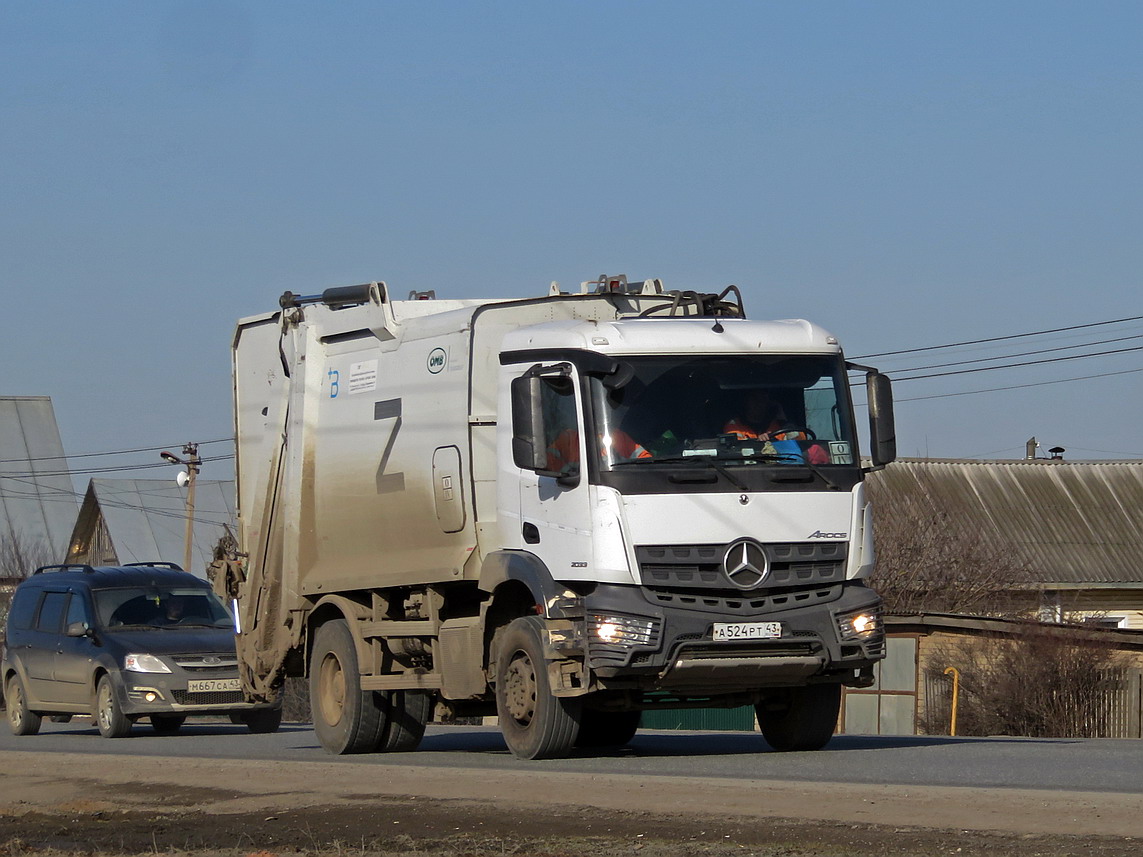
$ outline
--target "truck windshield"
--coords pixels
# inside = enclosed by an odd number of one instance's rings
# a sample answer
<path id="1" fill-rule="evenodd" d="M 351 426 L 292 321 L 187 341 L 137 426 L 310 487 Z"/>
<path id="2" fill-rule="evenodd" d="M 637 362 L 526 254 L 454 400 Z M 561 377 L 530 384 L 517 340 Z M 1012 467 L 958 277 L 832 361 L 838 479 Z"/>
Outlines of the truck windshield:
<path id="1" fill-rule="evenodd" d="M 631 381 L 618 389 L 607 389 L 599 379 L 590 380 L 599 459 L 605 470 L 669 463 L 673 465 L 770 465 L 853 466 L 857 461 L 849 390 L 843 362 L 838 355 L 735 355 L 728 356 L 624 358 L 635 374 Z"/>
<path id="2" fill-rule="evenodd" d="M 211 590 L 195 587 L 125 587 L 97 590 L 93 592 L 98 621 L 103 628 L 130 626 L 153 627 L 184 626 L 231 627 L 233 622 L 227 609 Z"/>

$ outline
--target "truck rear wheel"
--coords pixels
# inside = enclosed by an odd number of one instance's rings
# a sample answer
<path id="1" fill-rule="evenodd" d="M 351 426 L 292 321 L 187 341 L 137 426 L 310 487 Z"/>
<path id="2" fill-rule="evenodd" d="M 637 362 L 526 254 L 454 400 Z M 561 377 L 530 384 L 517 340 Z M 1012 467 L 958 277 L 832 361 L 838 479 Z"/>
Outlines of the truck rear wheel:
<path id="1" fill-rule="evenodd" d="M 185 723 L 186 717 L 179 715 L 150 715 L 150 722 L 153 730 L 158 734 L 167 735 L 176 733 Z"/>
<path id="2" fill-rule="evenodd" d="M 641 711 L 606 711 L 583 709 L 580 730 L 575 743 L 577 747 L 590 748 L 622 747 L 631 741 L 640 726 Z"/>
<path id="3" fill-rule="evenodd" d="M 808 751 L 821 749 L 833 736 L 839 714 L 841 690 L 839 684 L 821 684 L 799 687 L 777 689 L 755 706 L 761 732 L 773 749 L 780 751 Z"/>
<path id="4" fill-rule="evenodd" d="M 314 731 L 326 752 L 339 755 L 371 752 L 379 748 L 386 726 L 387 701 L 374 691 L 362 691 L 355 644 L 345 620 L 334 620 L 321 625 L 316 633 L 310 661 L 310 694 Z"/>
<path id="5" fill-rule="evenodd" d="M 432 717 L 434 699 L 431 694 L 417 691 L 393 691 L 389 697 L 388 724 L 380 748 L 381 752 L 408 752 L 416 749 L 423 737 L 426 725 Z"/>
<path id="6" fill-rule="evenodd" d="M 534 615 L 515 619 L 499 633 L 496 648 L 496 701 L 500 727 L 509 749 L 516 756 L 523 759 L 561 758 L 569 754 L 574 747 L 579 728 L 583 702 L 578 698 L 561 698 L 552 695 L 548 676 L 542 632 L 542 620 Z"/>

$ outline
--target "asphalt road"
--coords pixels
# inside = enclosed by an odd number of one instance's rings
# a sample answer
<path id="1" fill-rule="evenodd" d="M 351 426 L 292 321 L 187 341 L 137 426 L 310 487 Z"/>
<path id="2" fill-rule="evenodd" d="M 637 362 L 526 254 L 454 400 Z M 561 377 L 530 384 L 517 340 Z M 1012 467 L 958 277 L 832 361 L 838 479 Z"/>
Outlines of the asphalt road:
<path id="1" fill-rule="evenodd" d="M 44 723 L 40 735 L 17 737 L 0 728 L 0 753 L 11 750 L 41 753 L 108 754 L 148 757 L 281 761 L 498 771 L 565 772 L 653 777 L 696 777 L 735 780 L 1022 789 L 1068 792 L 1109 792 L 1143 796 L 1143 741 L 1095 739 L 1052 739 L 837 736 L 821 751 L 810 753 L 775 753 L 758 734 L 641 731 L 628 747 L 616 752 L 583 754 L 565 760 L 526 762 L 512 758 L 494 727 L 431 726 L 418 752 L 334 757 L 322 751 L 308 726 L 287 724 L 275 735 L 254 735 L 237 725 L 189 721 L 176 736 L 156 736 L 145 722 L 137 725 L 128 739 L 103 740 L 86 717 L 67 724 Z"/>

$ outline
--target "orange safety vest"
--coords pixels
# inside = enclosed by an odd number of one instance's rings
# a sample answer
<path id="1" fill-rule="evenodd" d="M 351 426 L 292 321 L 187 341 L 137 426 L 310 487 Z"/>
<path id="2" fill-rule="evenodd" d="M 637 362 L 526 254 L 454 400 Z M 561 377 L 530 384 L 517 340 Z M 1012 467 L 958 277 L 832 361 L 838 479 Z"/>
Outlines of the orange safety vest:
<path id="1" fill-rule="evenodd" d="M 561 431 L 547 448 L 548 470 L 561 471 L 568 465 L 579 462 L 579 434 L 577 429 L 566 429 Z M 611 434 L 611 448 L 616 458 L 624 459 L 651 458 L 652 454 L 622 430 L 614 429 Z M 606 458 L 606 452 L 601 442 L 601 458 Z"/>

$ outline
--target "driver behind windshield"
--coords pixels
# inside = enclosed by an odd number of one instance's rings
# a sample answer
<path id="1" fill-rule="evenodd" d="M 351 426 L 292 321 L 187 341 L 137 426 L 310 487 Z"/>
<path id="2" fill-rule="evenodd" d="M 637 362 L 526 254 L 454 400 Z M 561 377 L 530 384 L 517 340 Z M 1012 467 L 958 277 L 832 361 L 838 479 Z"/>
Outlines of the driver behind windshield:
<path id="1" fill-rule="evenodd" d="M 178 623 L 178 620 L 183 618 L 183 615 L 186 610 L 186 604 L 181 595 L 168 595 L 166 600 L 162 605 L 162 609 L 159 615 L 155 620 L 155 624 L 162 625 L 174 625 Z"/>
<path id="2" fill-rule="evenodd" d="M 748 390 L 740 402 L 738 414 L 730 418 L 722 428 L 722 434 L 731 435 L 742 441 L 757 440 L 773 444 L 775 452 L 792 454 L 801 457 L 801 448 L 784 442 L 812 440 L 811 436 L 789 420 L 781 403 L 765 389 L 757 388 Z M 819 444 L 814 444 L 806 450 L 806 456 L 811 464 L 829 464 L 829 456 Z"/>

